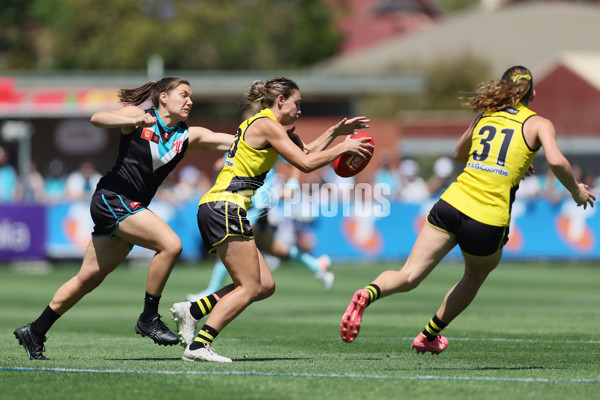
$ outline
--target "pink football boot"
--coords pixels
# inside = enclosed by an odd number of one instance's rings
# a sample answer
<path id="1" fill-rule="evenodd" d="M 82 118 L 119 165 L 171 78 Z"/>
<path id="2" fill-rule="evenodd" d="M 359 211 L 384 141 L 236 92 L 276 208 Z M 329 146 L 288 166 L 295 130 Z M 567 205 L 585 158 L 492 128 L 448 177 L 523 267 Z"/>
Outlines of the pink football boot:
<path id="1" fill-rule="evenodd" d="M 445 350 L 448 344 L 448 339 L 440 335 L 438 335 L 434 341 L 430 342 L 427 339 L 425 335 L 421 332 L 413 341 L 410 349 L 416 349 L 416 352 L 424 354 L 424 353 L 429 352 L 433 354 L 438 354 Z"/>
<path id="2" fill-rule="evenodd" d="M 341 320 L 340 332 L 342 340 L 348 343 L 353 342 L 357 336 L 359 332 L 363 313 L 369 301 L 369 292 L 363 288 L 354 293 L 352 300 L 348 306 Z"/>

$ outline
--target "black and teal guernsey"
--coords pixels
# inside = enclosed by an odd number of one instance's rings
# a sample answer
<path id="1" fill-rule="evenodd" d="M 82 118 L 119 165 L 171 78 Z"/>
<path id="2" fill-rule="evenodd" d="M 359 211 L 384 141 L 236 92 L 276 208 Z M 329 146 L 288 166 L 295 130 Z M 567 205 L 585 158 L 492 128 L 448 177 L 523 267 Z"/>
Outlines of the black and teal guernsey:
<path id="1" fill-rule="evenodd" d="M 168 175 L 182 159 L 189 144 L 189 131 L 186 122 L 179 122 L 175 127 L 168 127 L 163 123 L 155 108 L 144 110 L 157 118 L 155 125 L 149 128 L 139 127 L 133 132 L 129 134 L 121 134 L 118 157 L 114 166 L 99 182 L 96 189 L 96 194 L 119 194 L 148 206 L 160 185 Z"/>

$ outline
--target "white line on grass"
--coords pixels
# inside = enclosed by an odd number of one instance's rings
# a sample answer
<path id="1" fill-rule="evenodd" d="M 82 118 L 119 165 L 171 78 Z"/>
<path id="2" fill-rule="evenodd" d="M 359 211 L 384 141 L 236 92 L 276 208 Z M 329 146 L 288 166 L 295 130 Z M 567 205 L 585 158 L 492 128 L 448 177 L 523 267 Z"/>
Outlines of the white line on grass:
<path id="1" fill-rule="evenodd" d="M 436 376 L 430 375 L 418 376 L 395 376 L 340 374 L 319 374 L 297 373 L 269 373 L 237 371 L 150 371 L 125 370 L 115 369 L 111 370 L 93 369 L 44 368 L 6 367 L 0 367 L 0 371 L 21 372 L 44 372 L 67 373 L 113 374 L 136 374 L 179 375 L 219 375 L 242 376 L 282 377 L 305 378 L 336 378 L 359 379 L 400 380 L 429 380 L 452 381 L 472 381 L 495 382 L 543 383 L 583 383 L 600 384 L 600 380 L 588 379 L 556 379 L 534 378 L 510 378 L 488 377 L 468 377 Z"/>
<path id="2" fill-rule="evenodd" d="M 553 343 L 576 344 L 600 344 L 600 340 L 554 340 L 532 339 L 504 338 L 482 338 L 454 337 L 448 336 L 449 340 L 464 341 L 498 342 L 531 343 Z M 360 340 L 363 341 L 375 340 L 379 341 L 384 340 L 396 341 L 401 340 L 412 341 L 415 337 L 361 337 Z M 139 338 L 125 337 L 104 337 L 99 339 L 103 341 L 139 341 Z M 220 338 L 219 341 L 238 341 L 245 340 L 248 338 L 231 338 Z M 301 337 L 288 337 L 284 338 L 278 338 L 279 341 L 286 340 L 294 342 L 298 340 Z M 273 338 L 252 338 L 253 341 L 273 341 Z"/>

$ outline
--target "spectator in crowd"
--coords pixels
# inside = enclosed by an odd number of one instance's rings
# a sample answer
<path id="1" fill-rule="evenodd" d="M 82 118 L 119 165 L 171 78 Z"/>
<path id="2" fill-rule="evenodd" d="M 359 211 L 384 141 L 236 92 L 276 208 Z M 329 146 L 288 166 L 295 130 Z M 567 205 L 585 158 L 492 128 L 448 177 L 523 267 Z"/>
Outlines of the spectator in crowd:
<path id="1" fill-rule="evenodd" d="M 442 156 L 435 160 L 433 167 L 433 174 L 427 181 L 427 186 L 431 197 L 439 197 L 452 181 L 454 169 L 454 161 L 448 157 Z"/>
<path id="2" fill-rule="evenodd" d="M 523 179 L 519 185 L 519 189 L 516 191 L 515 198 L 518 200 L 532 199 L 537 198 L 542 195 L 542 188 L 539 177 L 535 174 L 530 174 L 529 176 L 525 175 Z"/>
<path id="3" fill-rule="evenodd" d="M 27 201 L 31 201 L 40 203 L 44 202 L 45 198 L 45 184 L 43 176 L 39 172 L 35 163 L 31 161 L 28 173 L 25 177 L 23 188 L 23 200 Z"/>
<path id="4" fill-rule="evenodd" d="M 65 199 L 66 185 L 66 168 L 64 163 L 58 159 L 53 159 L 48 166 L 48 172 L 45 178 L 45 201 L 51 203 L 57 203 L 62 201 Z"/>
<path id="5" fill-rule="evenodd" d="M 187 165 L 180 170 L 178 176 L 178 181 L 173 188 L 175 198 L 179 202 L 185 202 L 191 199 L 197 200 L 203 196 L 211 187 L 211 181 L 196 167 L 192 165 Z"/>
<path id="6" fill-rule="evenodd" d="M 7 152 L 4 148 L 0 147 L 0 203 L 8 203 L 13 202 L 18 199 L 19 193 L 19 183 L 17 174 L 14 169 L 9 163 L 9 156 Z"/>
<path id="7" fill-rule="evenodd" d="M 384 150 L 384 151 L 380 159 L 380 164 L 373 176 L 372 182 L 374 185 L 379 184 L 383 184 L 389 186 L 389 199 L 397 199 L 400 187 L 400 177 L 399 172 L 393 165 L 392 156 L 389 151 Z"/>
<path id="8" fill-rule="evenodd" d="M 66 182 L 66 198 L 69 200 L 85 200 L 90 199 L 96 188 L 98 182 L 102 176 L 96 169 L 93 163 L 87 161 L 80 164 L 79 168 L 68 175 Z"/>
<path id="9" fill-rule="evenodd" d="M 400 163 L 400 169 L 401 185 L 399 195 L 400 200 L 412 203 L 417 203 L 429 198 L 429 190 L 424 179 L 419 176 L 419 165 L 415 160 L 407 159 Z"/>
<path id="10" fill-rule="evenodd" d="M 543 194 L 550 202 L 551 204 L 555 205 L 561 203 L 563 200 L 571 197 L 571 193 L 565 188 L 555 176 L 550 169 L 547 169 L 546 174 L 542 177 L 541 182 Z M 576 164 L 572 164 L 572 174 L 579 183 L 583 179 L 583 174 L 581 167 Z"/>

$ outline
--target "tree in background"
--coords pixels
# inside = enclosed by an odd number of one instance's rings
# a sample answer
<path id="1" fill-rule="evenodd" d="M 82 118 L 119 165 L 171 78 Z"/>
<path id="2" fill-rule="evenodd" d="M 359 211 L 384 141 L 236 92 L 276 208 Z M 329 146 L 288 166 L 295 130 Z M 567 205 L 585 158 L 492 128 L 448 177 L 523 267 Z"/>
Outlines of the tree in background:
<path id="1" fill-rule="evenodd" d="M 360 108 L 364 114 L 373 117 L 395 117 L 399 111 L 426 110 L 462 110 L 460 98 L 479 83 L 493 78 L 489 62 L 470 54 L 463 54 L 454 58 L 423 65 L 408 62 L 404 65 L 397 65 L 398 71 L 417 71 L 425 75 L 428 83 L 425 93 L 419 94 L 399 96 L 393 95 L 381 95 L 362 98 Z"/>
<path id="2" fill-rule="evenodd" d="M 238 70 L 283 68 L 290 69 L 306 66 L 335 54 L 340 39 L 333 23 L 332 9 L 318 0 L 87 0 L 4 0 L 0 16 L 0 69 L 86 70 L 145 70 L 148 57 L 157 54 L 161 56 L 167 69 L 205 69 Z"/>
<path id="3" fill-rule="evenodd" d="M 440 2 L 444 7 L 444 8 L 450 12 L 456 12 L 461 11 L 465 9 L 470 8 L 479 4 L 481 0 L 440 0 Z"/>
<path id="4" fill-rule="evenodd" d="M 58 8 L 55 13 L 58 20 L 53 21 L 46 18 L 46 7 L 52 3 L 61 3 L 53 0 L 46 2 L 38 0 L 3 0 L 0 9 L 0 69 L 34 69 L 46 67 L 51 60 L 50 47 L 50 42 L 48 34 L 48 26 L 54 23 L 60 24 L 62 16 Z"/>

